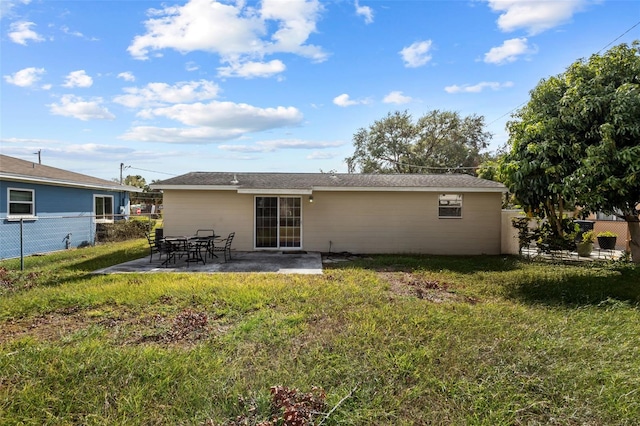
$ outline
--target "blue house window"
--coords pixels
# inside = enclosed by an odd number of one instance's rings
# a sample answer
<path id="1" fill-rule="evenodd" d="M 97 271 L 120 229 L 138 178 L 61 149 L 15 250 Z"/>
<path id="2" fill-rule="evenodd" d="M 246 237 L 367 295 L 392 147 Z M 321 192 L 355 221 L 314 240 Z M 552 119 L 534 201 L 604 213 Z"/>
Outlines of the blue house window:
<path id="1" fill-rule="evenodd" d="M 25 189 L 8 188 L 8 217 L 35 217 L 35 190 Z"/>
<path id="2" fill-rule="evenodd" d="M 98 195 L 94 195 L 94 213 L 96 217 L 96 221 L 101 222 L 109 222 L 113 221 L 114 210 L 113 209 L 113 196 Z"/>

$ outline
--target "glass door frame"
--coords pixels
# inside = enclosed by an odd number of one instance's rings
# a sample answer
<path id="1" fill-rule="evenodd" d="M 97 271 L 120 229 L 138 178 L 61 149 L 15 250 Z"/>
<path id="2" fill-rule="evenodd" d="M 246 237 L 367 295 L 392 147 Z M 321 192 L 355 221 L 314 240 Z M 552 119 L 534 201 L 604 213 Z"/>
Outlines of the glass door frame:
<path id="1" fill-rule="evenodd" d="M 301 250 L 303 247 L 303 197 L 300 195 L 263 194 L 254 196 L 253 209 L 254 226 L 253 227 L 253 242 L 254 250 Z M 275 209 L 277 216 L 275 218 L 276 223 L 275 228 L 276 233 L 275 238 L 276 246 L 258 246 L 259 224 L 258 205 L 258 198 L 271 198 L 277 200 L 275 208 L 272 206 L 262 207 L 266 209 Z M 282 199 L 296 199 L 298 204 L 294 203 L 294 215 L 287 220 L 282 217 L 282 209 L 287 207 L 282 205 Z M 282 238 L 287 238 L 287 236 L 281 234 L 285 229 L 293 230 L 292 240 L 298 239 L 298 246 L 284 246 Z M 294 220 L 294 226 L 283 224 L 283 220 L 288 221 Z M 262 216 L 262 219 L 275 219 L 271 216 Z M 299 213 L 296 217 L 295 211 L 298 206 Z"/>

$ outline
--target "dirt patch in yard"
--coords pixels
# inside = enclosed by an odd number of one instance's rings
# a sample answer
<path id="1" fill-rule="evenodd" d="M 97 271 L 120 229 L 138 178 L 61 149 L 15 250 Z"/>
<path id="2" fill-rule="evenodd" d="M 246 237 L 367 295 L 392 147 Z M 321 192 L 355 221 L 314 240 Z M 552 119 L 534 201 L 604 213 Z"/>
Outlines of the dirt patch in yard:
<path id="1" fill-rule="evenodd" d="M 0 345 L 19 339 L 28 338 L 48 342 L 61 340 L 93 327 L 97 327 L 97 333 L 103 331 L 112 342 L 117 345 L 158 344 L 188 346 L 216 335 L 224 334 L 230 326 L 222 323 L 220 317 L 201 311 L 187 309 L 172 315 L 153 314 L 134 312 L 122 309 L 112 311 L 105 315 L 98 315 L 76 309 L 64 309 L 66 310 L 28 318 L 13 319 L 1 324 Z"/>
<path id="2" fill-rule="evenodd" d="M 437 303 L 450 302 L 458 302 L 477 303 L 476 299 L 470 298 L 456 293 L 447 282 L 428 279 L 417 274 L 406 272 L 393 272 L 385 271 L 379 273 L 380 277 L 389 283 L 391 293 L 398 296 L 411 296 Z"/>

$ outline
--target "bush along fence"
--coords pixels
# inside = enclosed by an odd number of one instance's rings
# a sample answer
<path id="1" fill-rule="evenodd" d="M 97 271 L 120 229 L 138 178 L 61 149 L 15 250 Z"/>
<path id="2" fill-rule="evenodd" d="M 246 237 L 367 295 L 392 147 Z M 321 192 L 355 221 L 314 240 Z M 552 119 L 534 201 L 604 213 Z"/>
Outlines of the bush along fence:
<path id="1" fill-rule="evenodd" d="M 152 215 L 138 215 L 134 217 L 122 215 L 112 215 L 107 219 L 91 215 L 82 215 L 78 216 L 39 216 L 35 218 L 0 218 L 0 259 L 18 258 L 22 259 L 27 256 L 93 245 L 97 243 L 110 242 L 144 237 L 144 233 L 154 227 L 157 221 Z"/>

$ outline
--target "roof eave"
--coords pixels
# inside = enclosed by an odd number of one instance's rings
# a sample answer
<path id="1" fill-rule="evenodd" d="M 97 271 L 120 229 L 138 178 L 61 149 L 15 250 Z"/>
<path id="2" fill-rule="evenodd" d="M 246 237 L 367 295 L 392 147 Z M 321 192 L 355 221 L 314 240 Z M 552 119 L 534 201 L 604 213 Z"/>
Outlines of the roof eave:
<path id="1" fill-rule="evenodd" d="M 235 191 L 242 194 L 291 194 L 310 195 L 313 191 L 338 192 L 434 192 L 438 193 L 443 192 L 491 193 L 503 193 L 507 192 L 507 187 L 337 187 L 315 186 L 308 188 L 260 188 L 242 187 L 235 185 L 164 185 L 151 185 L 151 189 L 170 190 L 197 190 L 204 191 L 208 190 Z"/>
<path id="2" fill-rule="evenodd" d="M 23 182 L 43 184 L 57 186 L 97 189 L 124 192 L 143 192 L 143 189 L 130 186 L 125 186 L 116 184 L 112 185 L 104 185 L 78 182 L 69 181 L 46 178 L 14 175 L 10 174 L 0 173 L 0 180 Z"/>

